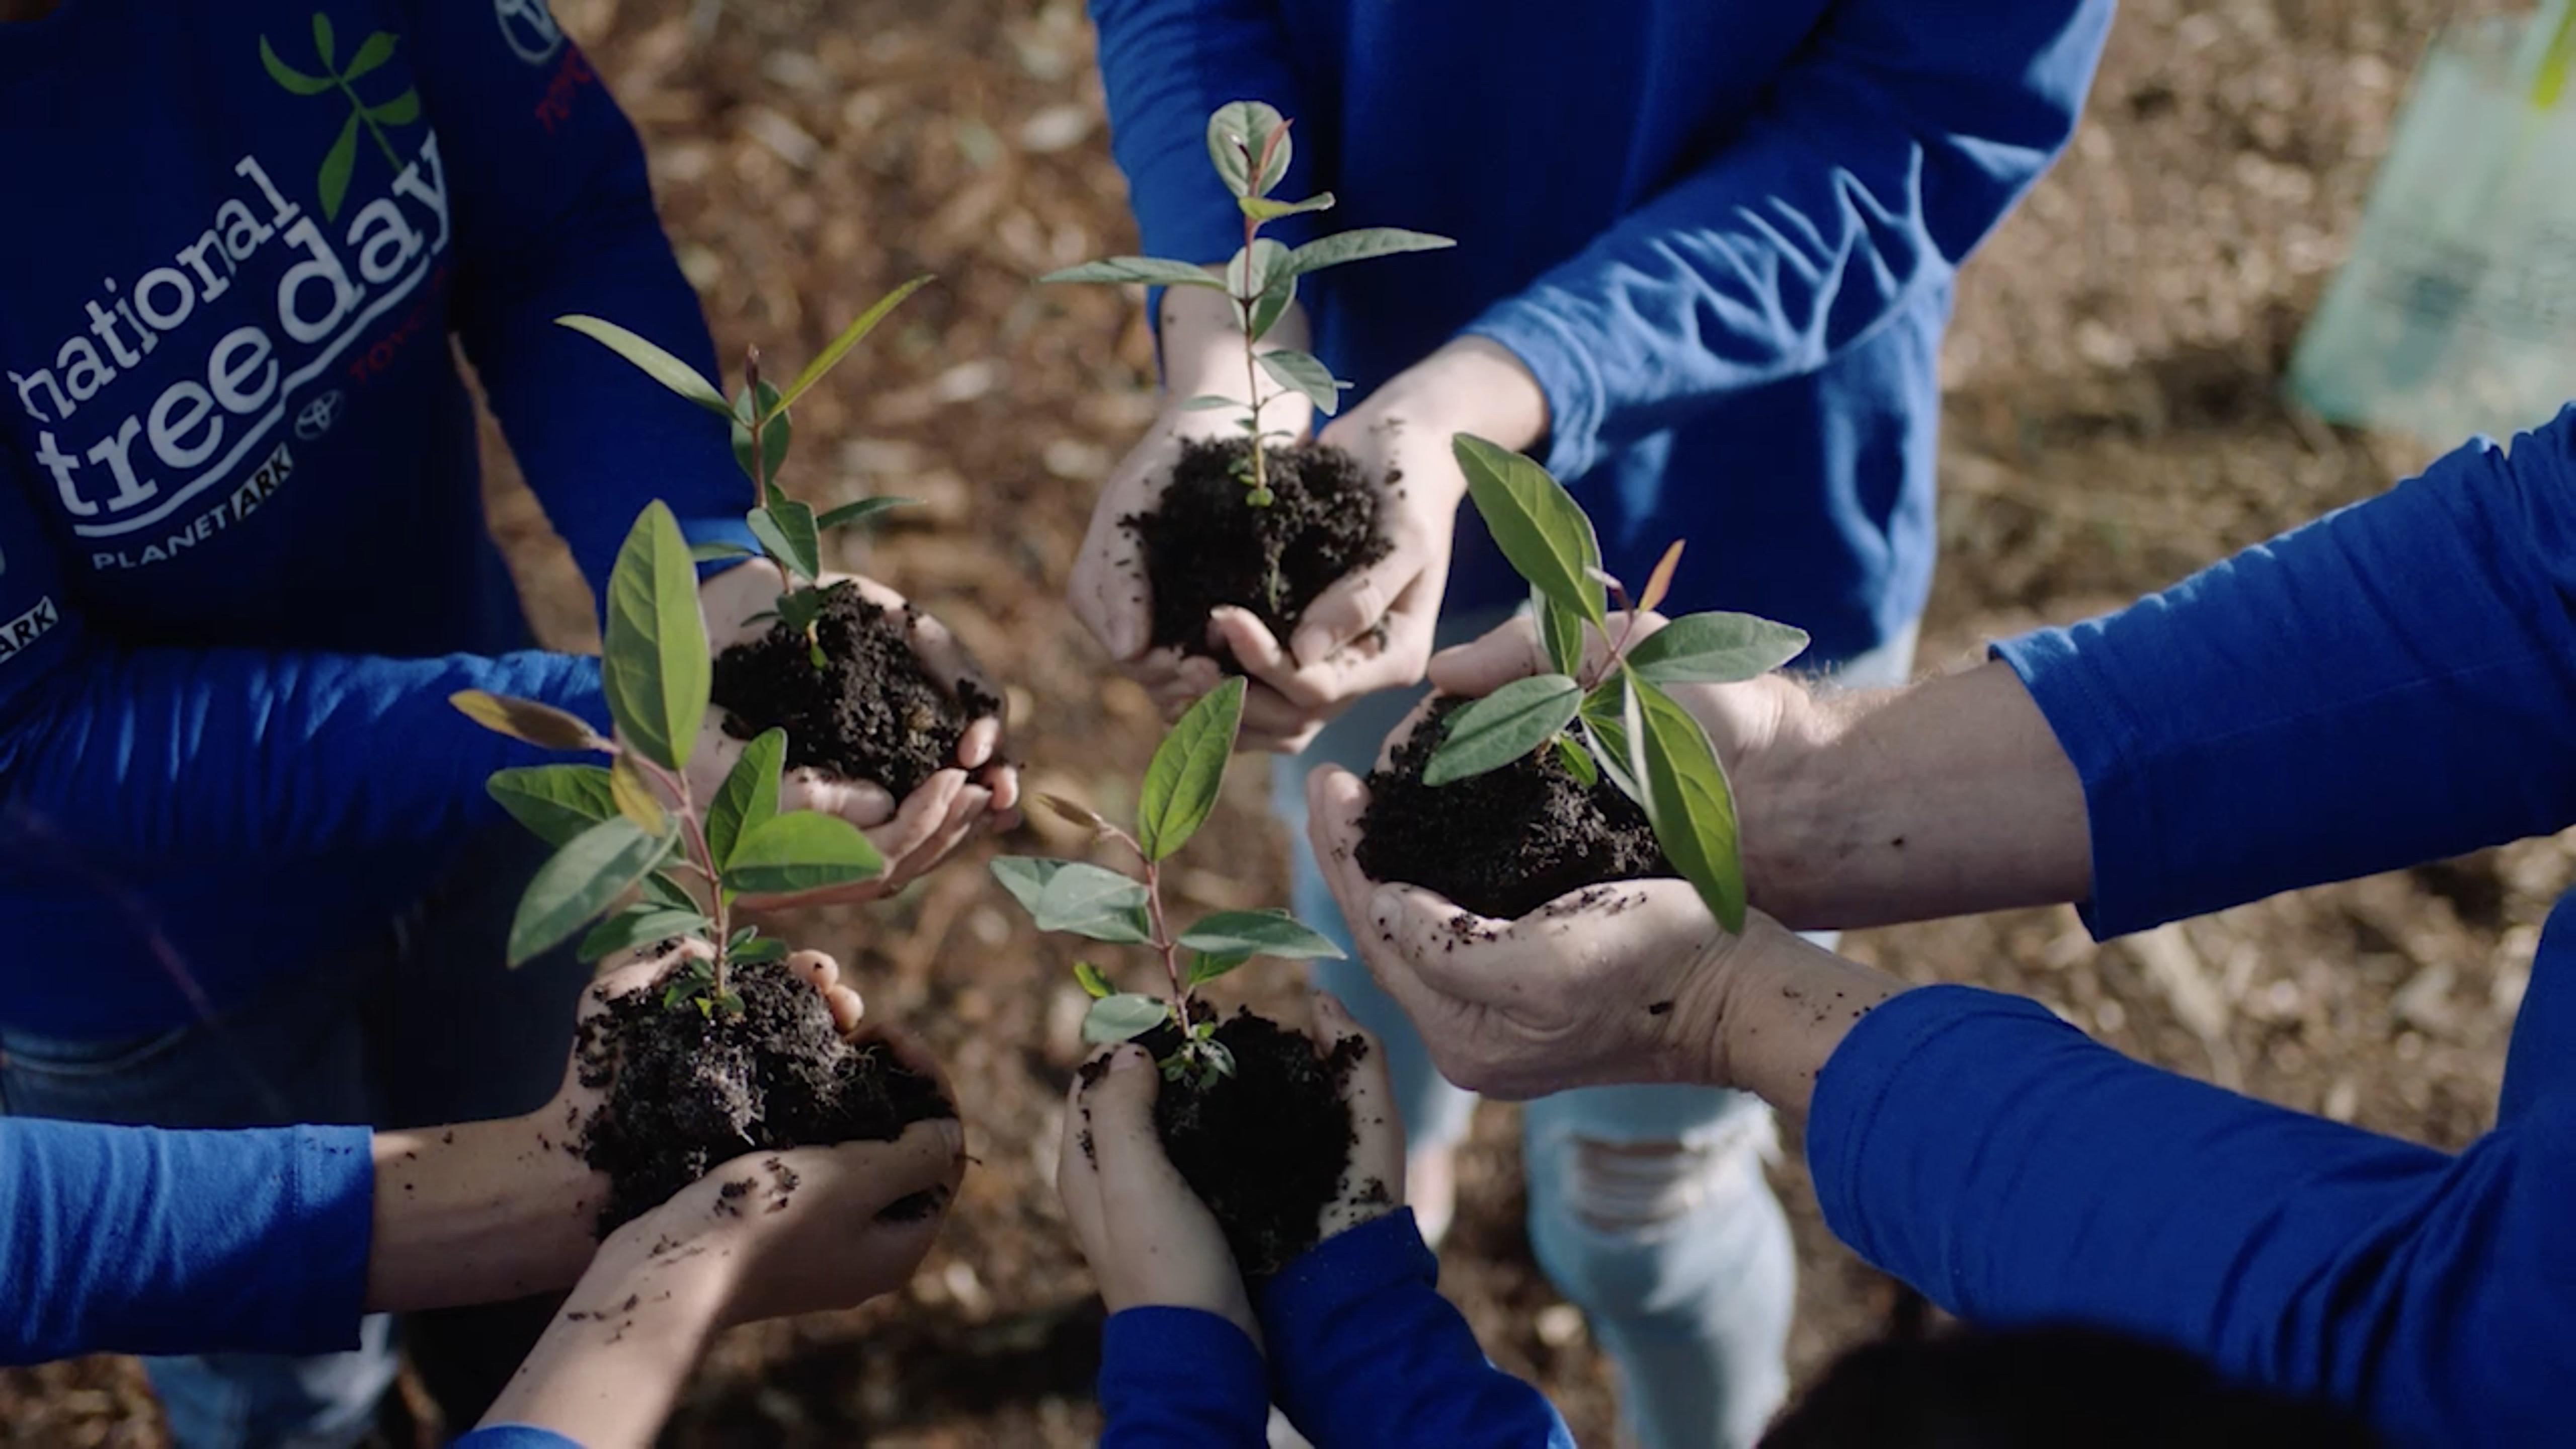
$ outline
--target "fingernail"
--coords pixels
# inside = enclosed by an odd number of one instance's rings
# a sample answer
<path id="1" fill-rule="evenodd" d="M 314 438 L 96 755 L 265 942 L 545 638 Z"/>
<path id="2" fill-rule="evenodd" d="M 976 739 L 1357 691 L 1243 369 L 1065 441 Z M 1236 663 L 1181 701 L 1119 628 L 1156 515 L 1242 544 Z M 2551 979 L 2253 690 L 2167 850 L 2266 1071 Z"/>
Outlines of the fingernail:
<path id="1" fill-rule="evenodd" d="M 943 1149 L 952 1157 L 963 1155 L 964 1149 L 964 1134 L 962 1121 L 954 1117 L 935 1119 L 936 1130 Z"/>

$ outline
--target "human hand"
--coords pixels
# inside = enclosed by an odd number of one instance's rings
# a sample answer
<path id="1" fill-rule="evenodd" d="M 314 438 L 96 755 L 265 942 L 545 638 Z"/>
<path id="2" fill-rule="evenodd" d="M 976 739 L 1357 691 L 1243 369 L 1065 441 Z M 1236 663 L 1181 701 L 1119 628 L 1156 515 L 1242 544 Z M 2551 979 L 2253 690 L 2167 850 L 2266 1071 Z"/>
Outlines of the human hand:
<path id="1" fill-rule="evenodd" d="M 971 721 L 959 740 L 956 767 L 938 771 L 899 803 L 875 782 L 843 780 L 809 768 L 789 771 L 782 780 L 781 811 L 808 809 L 839 816 L 865 831 L 887 861 L 884 873 L 865 882 L 787 897 L 749 897 L 745 903 L 756 909 L 861 901 L 891 894 L 934 867 L 983 826 L 1007 826 L 1020 798 L 1016 768 L 1001 758 L 1002 720 L 990 715 Z M 776 564 L 758 557 L 707 578 L 699 590 L 714 653 L 760 637 L 770 622 L 752 618 L 773 608 L 785 584 Z M 970 679 L 990 697 L 1002 697 L 948 629 L 926 613 L 912 615 L 910 643 L 928 675 L 946 688 Z M 699 801 L 711 799 L 749 743 L 731 734 L 721 707 L 711 707 L 686 770 L 692 794 Z M 825 575 L 823 585 L 847 582 L 870 602 L 902 614 L 904 596 L 872 580 L 852 575 Z"/>
<path id="2" fill-rule="evenodd" d="M 1400 1115 L 1394 1105 L 1390 1066 L 1379 1040 L 1359 1026 L 1336 997 L 1320 992 L 1313 998 L 1320 1050 L 1328 1054 L 1346 1040 L 1363 1042 L 1362 1054 L 1342 1082 L 1340 1091 L 1352 1117 L 1353 1138 L 1348 1167 L 1335 1197 L 1323 1210 L 1318 1242 L 1404 1207 L 1406 1141 Z"/>
<path id="3" fill-rule="evenodd" d="M 1091 1059 L 1069 1092 L 1056 1181 L 1068 1220 L 1111 1313 L 1138 1306 L 1190 1307 L 1225 1317 L 1259 1345 L 1262 1337 L 1237 1265 L 1216 1220 L 1165 1156 L 1153 1115 L 1161 1076 L 1148 1052 L 1131 1044 L 1121 1044 Z"/>

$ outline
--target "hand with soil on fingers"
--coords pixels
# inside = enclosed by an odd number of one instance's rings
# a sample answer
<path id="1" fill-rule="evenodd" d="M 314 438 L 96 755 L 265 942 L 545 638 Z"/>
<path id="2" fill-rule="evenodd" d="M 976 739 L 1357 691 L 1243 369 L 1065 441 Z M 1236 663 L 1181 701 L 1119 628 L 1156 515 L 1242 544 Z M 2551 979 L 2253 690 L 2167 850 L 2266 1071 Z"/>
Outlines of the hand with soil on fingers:
<path id="1" fill-rule="evenodd" d="M 1358 861 L 1368 787 L 1347 771 L 1325 766 L 1308 777 L 1311 844 L 1371 973 L 1414 1021 L 1443 1077 L 1470 1090 L 1505 1099 L 1529 1099 L 1581 1086 L 1639 1083 L 1686 1083 L 1752 1090 L 1791 1114 L 1803 1114 L 1817 1070 L 1849 1025 L 1904 984 L 1811 945 L 1766 916 L 1752 912 L 1742 937 L 1726 934 L 1691 887 L 1678 879 L 1613 881 L 1559 897 L 1512 921 L 1483 917 L 1421 887 L 1378 883 Z"/>
<path id="2" fill-rule="evenodd" d="M 962 1129 L 954 1118 L 916 1123 L 897 1140 L 750 1154 L 723 1164 L 660 1207 L 624 1226 L 606 1241 L 540 1342 L 484 1419 L 485 1425 L 518 1424 L 547 1428 L 595 1449 L 650 1445 L 709 1339 L 725 1327 L 772 1317 L 850 1308 L 904 1284 L 936 1238 L 963 1172 Z"/>
<path id="3" fill-rule="evenodd" d="M 1221 607 L 1211 615 L 1210 640 L 1230 654 L 1256 684 L 1245 711 L 1244 746 L 1295 754 L 1327 723 L 1367 693 L 1417 684 L 1424 674 L 1445 589 L 1465 480 L 1451 448 L 1456 433 L 1473 433 L 1512 447 L 1534 446 L 1547 432 L 1547 405 L 1536 381 L 1511 352 L 1486 338 L 1466 337 L 1452 343 L 1399 376 L 1321 431 L 1319 446 L 1346 451 L 1381 491 L 1380 521 L 1388 552 L 1329 586 L 1309 604 L 1292 636 L 1284 641 L 1247 609 Z M 1213 661 L 1194 660 L 1204 674 Z"/>
<path id="4" fill-rule="evenodd" d="M 888 861 L 885 873 L 865 882 L 796 896 L 750 898 L 753 909 L 867 900 L 890 894 L 935 867 L 980 828 L 1008 826 L 1020 799 L 1017 769 L 1002 756 L 1001 696 L 946 628 L 893 591 L 864 577 L 827 575 L 822 584 L 836 589 L 810 640 L 770 617 L 783 580 L 775 564 L 755 558 L 713 575 L 699 588 L 715 662 L 713 703 L 688 766 L 691 790 L 710 799 L 752 737 L 773 726 L 787 730 L 789 754 L 781 810 L 812 809 L 839 816 L 865 831 Z"/>

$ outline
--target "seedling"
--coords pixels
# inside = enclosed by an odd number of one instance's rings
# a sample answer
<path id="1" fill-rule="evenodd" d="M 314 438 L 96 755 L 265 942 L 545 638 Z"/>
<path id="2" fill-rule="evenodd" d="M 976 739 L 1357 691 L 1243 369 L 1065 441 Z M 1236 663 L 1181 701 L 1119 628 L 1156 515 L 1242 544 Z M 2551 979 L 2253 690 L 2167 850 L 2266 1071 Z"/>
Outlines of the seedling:
<path id="1" fill-rule="evenodd" d="M 718 386 L 663 349 L 632 332 L 592 316 L 572 315 L 557 322 L 593 338 L 675 393 L 728 421 L 736 461 L 754 486 L 754 505 L 745 520 L 760 548 L 789 582 L 773 610 L 753 616 L 753 621 L 776 617 L 805 637 L 816 670 L 829 667 L 815 630 L 833 593 L 852 586 L 848 579 L 824 586 L 820 537 L 917 500 L 883 497 L 863 499 L 818 514 L 810 505 L 788 496 L 776 481 L 792 438 L 791 408 L 898 306 L 932 279 L 925 275 L 906 282 L 860 315 L 782 391 L 763 377 L 759 348 L 747 348 L 744 385 L 732 403 L 726 403 Z M 751 557 L 754 552 L 728 541 L 698 545 L 690 555 L 699 563 Z"/>
<path id="2" fill-rule="evenodd" d="M 1190 410 L 1241 409 L 1248 455 L 1237 467 L 1252 507 L 1272 505 L 1266 449 L 1269 439 L 1294 437 L 1261 426 L 1265 406 L 1291 392 L 1305 395 L 1326 416 L 1338 411 L 1340 391 L 1351 387 L 1311 354 L 1284 348 L 1262 351 L 1259 345 L 1297 299 L 1299 277 L 1331 267 L 1379 256 L 1455 246 L 1451 238 L 1392 228 L 1368 228 L 1323 237 L 1293 249 L 1259 234 L 1265 224 L 1292 215 L 1330 210 L 1336 199 L 1328 192 L 1292 203 L 1272 197 L 1292 159 L 1291 123 L 1262 101 L 1237 101 L 1217 109 L 1209 123 L 1206 142 L 1215 168 L 1242 213 L 1244 242 L 1220 276 L 1191 262 L 1132 256 L 1093 262 L 1047 275 L 1043 281 L 1200 287 L 1224 291 L 1231 298 L 1240 332 L 1249 402 L 1218 395 L 1198 395 L 1183 404 Z M 1265 372 L 1279 390 L 1265 387 Z"/>
<path id="3" fill-rule="evenodd" d="M 1640 641 L 1636 616 L 1657 607 L 1669 592 L 1684 546 L 1674 541 L 1633 601 L 1620 581 L 1603 571 L 1596 532 L 1578 504 L 1539 463 L 1484 440 L 1461 433 L 1452 442 L 1474 502 L 1498 547 L 1531 588 L 1532 607 L 1553 672 L 1513 682 L 1448 717 L 1444 735 L 1424 766 L 1424 783 L 1437 786 L 1489 772 L 1541 751 L 1554 751 L 1575 778 L 1590 786 L 1604 775 L 1643 809 L 1665 854 L 1729 931 L 1741 931 L 1747 906 L 1731 787 L 1704 728 L 1661 687 L 1681 683 L 1723 684 L 1754 678 L 1794 659 L 1809 643 L 1805 632 L 1748 614 L 1714 612 L 1686 615 Z M 1587 625 L 1609 643 L 1606 654 L 1589 664 L 1584 657 Z M 1627 617 L 1614 637 L 1607 610 L 1612 601 Z"/>
<path id="4" fill-rule="evenodd" d="M 666 991 L 667 1004 L 739 1016 L 742 999 L 730 988 L 732 967 L 782 958 L 786 945 L 732 919 L 740 895 L 802 892 L 871 879 L 883 871 L 882 856 L 859 830 L 831 814 L 779 809 L 787 734 L 773 728 L 750 742 L 711 800 L 694 799 L 685 768 L 709 707 L 711 665 L 691 553 L 668 506 L 656 500 L 640 515 L 621 548 L 609 582 L 601 679 L 617 737 L 603 738 L 579 717 L 542 703 L 469 690 L 450 696 L 457 709 L 489 729 L 544 747 L 603 753 L 609 764 L 562 764 L 506 769 L 491 776 L 487 790 L 510 814 L 558 850 L 528 885 L 510 927 L 506 960 L 516 967 L 591 926 L 577 950 L 585 962 L 679 937 L 698 936 L 712 947 L 712 959 L 678 971 Z"/>
<path id="5" fill-rule="evenodd" d="M 1163 900 L 1164 865 L 1206 821 L 1218 798 L 1240 723 L 1247 683 L 1237 676 L 1200 699 L 1180 719 L 1152 757 L 1140 791 L 1137 827 L 1131 834 L 1079 804 L 1040 794 L 1039 801 L 1136 857 L 1139 869 L 1133 876 L 1086 862 L 1030 857 L 998 857 L 990 866 L 996 878 L 1030 912 L 1040 930 L 1066 932 L 1106 943 L 1149 945 L 1162 961 L 1170 997 L 1116 991 L 1099 967 L 1085 960 L 1074 967 L 1076 980 L 1093 1001 L 1083 1024 L 1084 1038 L 1095 1045 L 1134 1040 L 1169 1024 L 1179 1043 L 1158 1059 L 1165 1078 L 1201 1084 L 1233 1074 L 1232 1054 L 1215 1039 L 1216 1019 L 1193 1009 L 1196 990 L 1260 955 L 1291 959 L 1339 958 L 1343 953 L 1331 941 L 1280 909 L 1223 911 L 1175 933 Z"/>

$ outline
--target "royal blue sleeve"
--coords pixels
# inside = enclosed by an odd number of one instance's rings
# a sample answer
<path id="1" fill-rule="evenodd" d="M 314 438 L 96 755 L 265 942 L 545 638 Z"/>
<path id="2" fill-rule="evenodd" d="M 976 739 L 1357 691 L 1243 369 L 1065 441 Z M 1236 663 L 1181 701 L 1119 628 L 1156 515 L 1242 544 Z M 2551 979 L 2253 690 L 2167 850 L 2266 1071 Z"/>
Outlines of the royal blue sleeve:
<path id="1" fill-rule="evenodd" d="M 1239 1327 L 1215 1314 L 1187 1308 L 1148 1305 L 1113 1314 L 1106 1323 L 1097 1389 L 1104 1420 L 1100 1449 L 1265 1449 L 1268 1391 L 1261 1353 Z"/>
<path id="2" fill-rule="evenodd" d="M 0 1273 L 6 1281 L 2 1361 L 18 1365 L 94 1352 L 163 1353 L 229 1351 L 316 1353 L 354 1347 L 363 1303 L 372 1231 L 373 1167 L 367 1128 L 307 1127 L 229 1131 L 178 1131 L 0 1117 Z"/>
<path id="3" fill-rule="evenodd" d="M 2507 449 L 2479 440 L 2439 460 L 2421 477 L 2219 563 L 2170 590 L 2092 623 L 2034 634 L 1996 646 L 2030 689 L 2083 780 L 2094 861 L 2089 921 L 2099 935 L 2117 934 L 2300 887 L 2447 856 L 2576 824 L 2576 406 Z"/>
<path id="4" fill-rule="evenodd" d="M 579 47 L 563 35 L 546 51 L 539 5 L 520 6 L 520 29 L 495 25 L 491 6 L 415 2 L 412 7 L 416 67 L 452 201 L 458 264 L 453 319 L 522 471 L 593 589 L 602 596 L 618 548 L 639 512 L 657 497 L 671 506 L 689 540 L 753 543 L 744 519 L 753 491 L 733 460 L 726 423 L 670 393 L 599 344 L 555 323 L 566 314 L 596 315 L 654 341 L 709 379 L 721 381 L 711 334 L 657 217 L 640 140 Z"/>
<path id="5" fill-rule="evenodd" d="M 0 456 L 0 622 L 0 704 L 0 808 L 24 812 L 91 859 L 166 866 L 266 855 L 315 855 L 338 845 L 434 841 L 500 815 L 483 788 L 492 770 L 562 758 L 483 730 L 447 704 L 452 691 L 478 689 L 540 699 L 607 726 L 596 660 L 542 653 L 402 659 L 239 648 L 195 650 L 120 647 L 83 630 L 66 590 L 53 543 L 6 456 Z M 386 740 L 407 742 L 402 769 L 383 767 Z"/>
<path id="6" fill-rule="evenodd" d="M 551 1430 L 521 1424 L 503 1424 L 478 1428 L 452 1443 L 449 1449 L 583 1449 L 578 1442 Z"/>
<path id="7" fill-rule="evenodd" d="M 1835 7 L 1741 130 L 1703 165 L 1618 222 L 1582 252 L 1486 313 L 1468 329 L 1511 348 L 1540 381 L 1551 409 L 1550 469 L 1575 478 L 1626 443 L 1677 426 L 1710 398 L 1812 372 L 1939 285 L 2039 175 L 2071 134 L 2113 11 L 2112 0 L 1981 0 L 1967 5 L 1927 6 L 1907 0 L 1850 0 Z"/>
<path id="8" fill-rule="evenodd" d="M 1299 1430 L 1321 1449 L 1405 1449 L 1425 1445 L 1473 1445 L 1483 1449 L 1574 1449 L 1571 1434 L 1551 1404 L 1535 1388 L 1495 1367 L 1485 1356 L 1460 1312 L 1436 1291 L 1437 1263 L 1406 1208 L 1331 1237 L 1290 1264 L 1262 1292 L 1260 1310 L 1279 1404 Z"/>
<path id="9" fill-rule="evenodd" d="M 1827 1224 L 1863 1256 L 1966 1319 L 2000 1325 L 2079 1319 L 2157 1337 L 2210 1357 L 2223 1371 L 2293 1393 L 2329 1396 L 2362 1407 L 2395 1443 L 2553 1443 L 2576 1408 L 2565 1356 L 2576 1335 L 2576 1238 L 2566 1231 L 2576 1192 L 2576 1099 L 2543 1099 L 2455 1157 L 2270 1105 L 2125 1059 L 2028 1002 L 1960 986 L 1906 991 L 1857 1022 L 1818 1079 L 1806 1139 Z"/>
<path id="10" fill-rule="evenodd" d="M 1113 155 L 1126 177 L 1145 252 L 1200 264 L 1226 261 L 1242 246 L 1242 216 L 1214 170 L 1206 142 L 1208 119 L 1221 105 L 1240 100 L 1264 100 L 1293 121 L 1301 114 L 1302 94 L 1283 57 L 1288 49 L 1274 0 L 1090 0 L 1097 37 L 1097 57 L 1108 104 Z M 1307 157 L 1292 152 L 1292 167 L 1278 194 L 1300 199 L 1311 192 Z M 1312 218 L 1289 218 L 1263 232 L 1293 246 Z"/>

